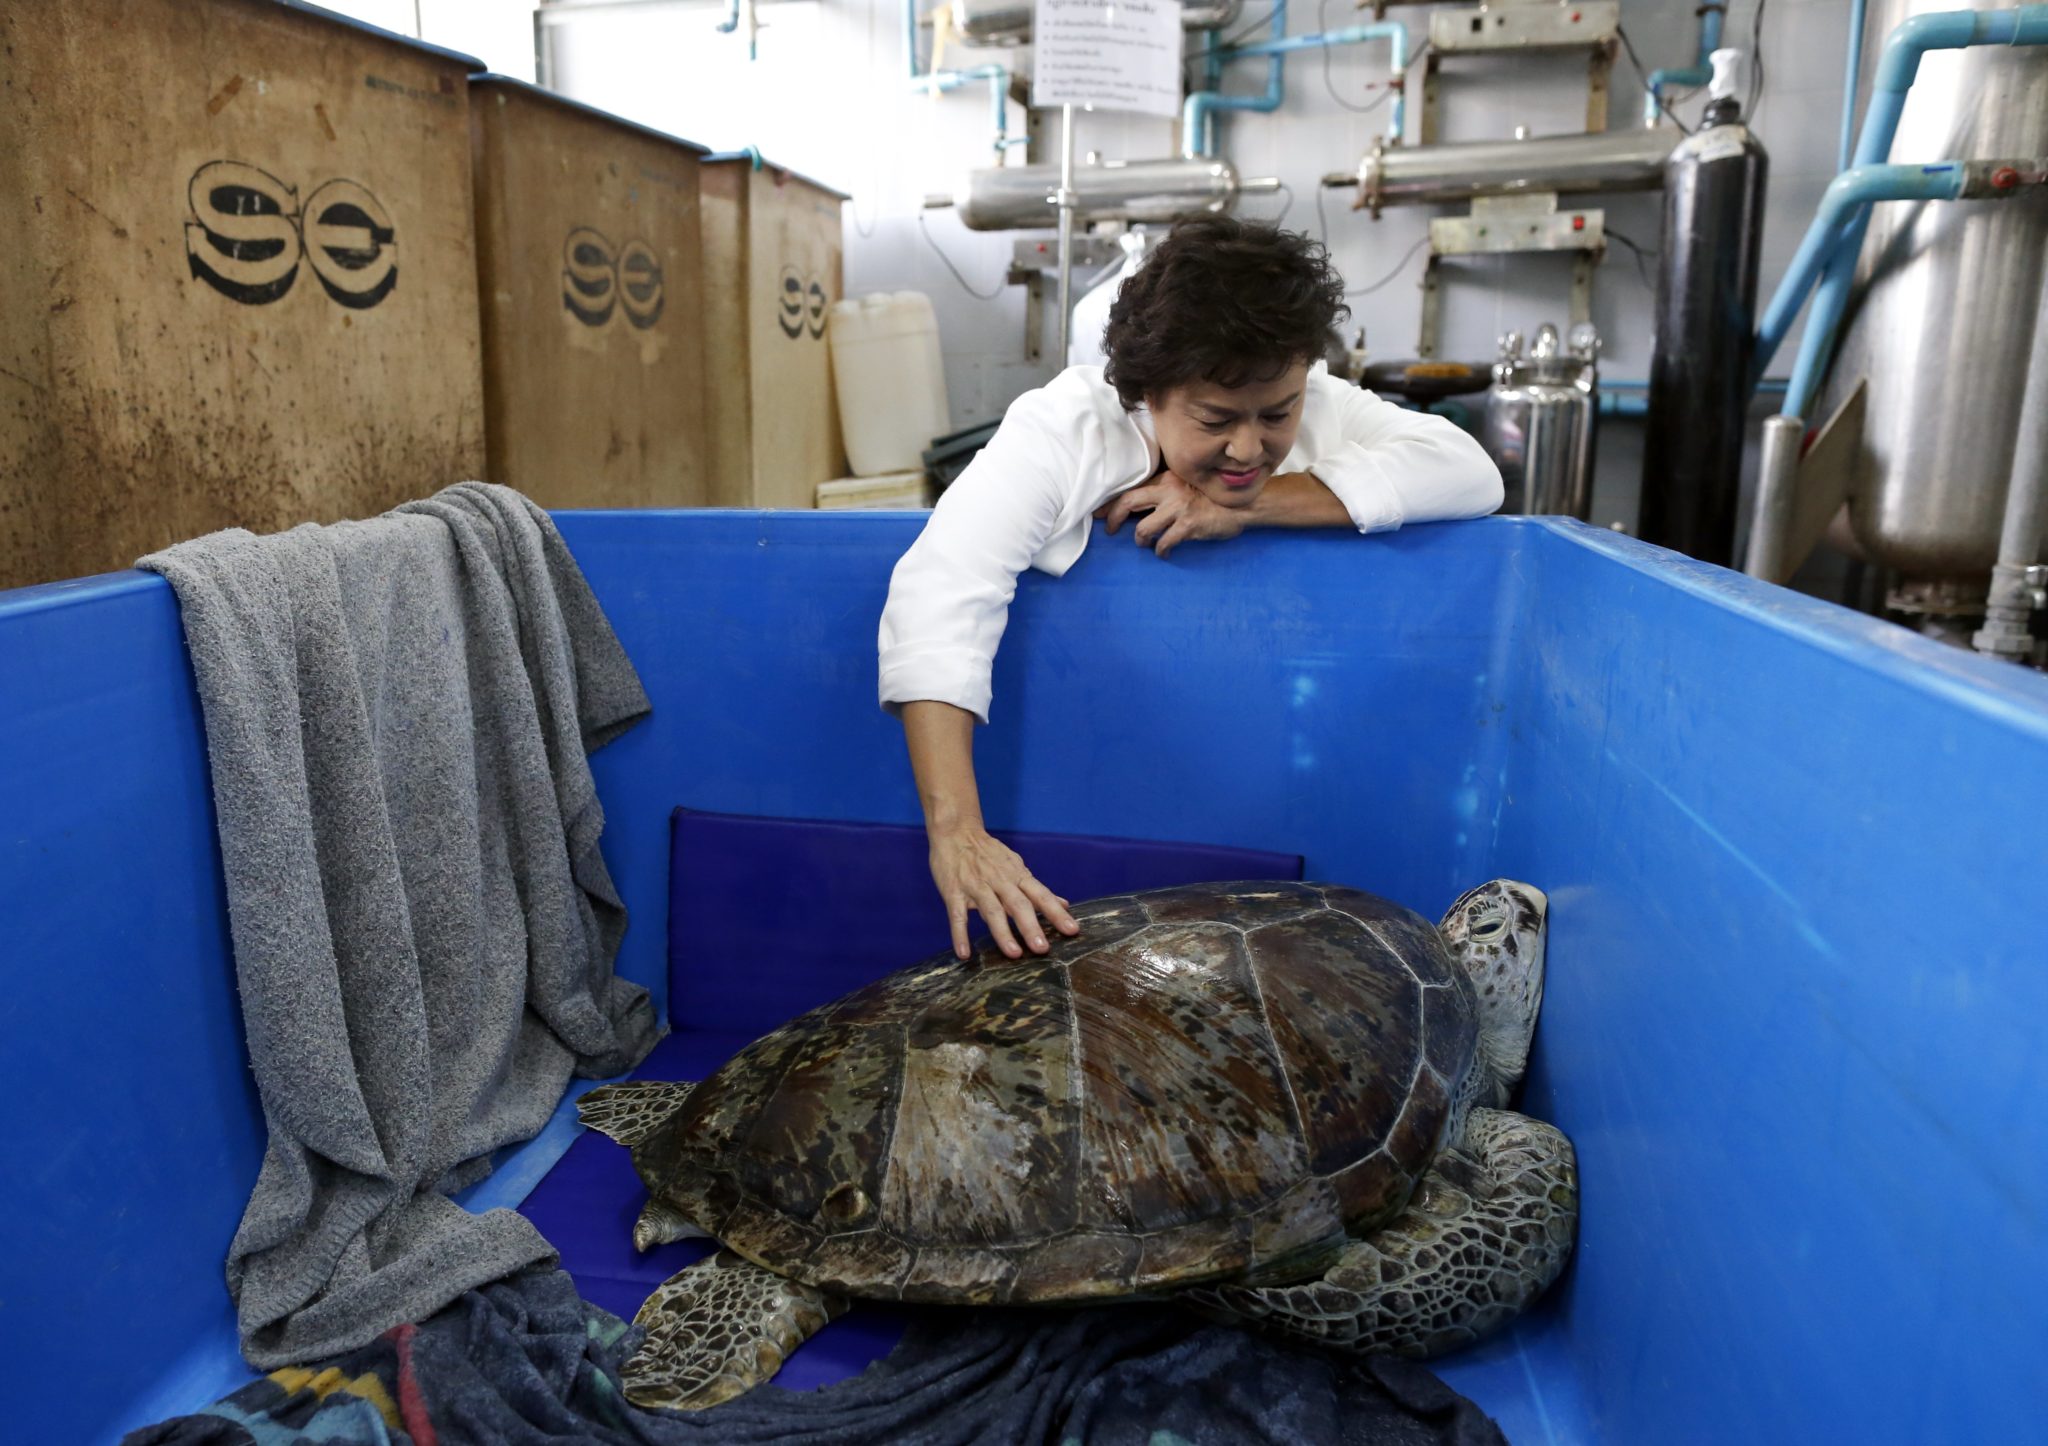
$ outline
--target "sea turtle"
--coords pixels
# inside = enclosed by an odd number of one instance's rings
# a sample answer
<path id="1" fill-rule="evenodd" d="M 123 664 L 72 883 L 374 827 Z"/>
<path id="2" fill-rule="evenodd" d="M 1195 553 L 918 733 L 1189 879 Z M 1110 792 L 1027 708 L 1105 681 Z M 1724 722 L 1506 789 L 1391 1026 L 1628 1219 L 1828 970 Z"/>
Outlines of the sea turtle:
<path id="1" fill-rule="evenodd" d="M 579 1103 L 582 1120 L 628 1146 L 651 1197 L 633 1232 L 638 1247 L 708 1234 L 725 1248 L 658 1285 L 635 1317 L 648 1334 L 623 1371 L 627 1396 L 639 1404 L 696 1409 L 728 1399 L 771 1377 L 789 1353 L 855 1298 L 962 1304 L 1072 1303 L 1174 1297 L 1206 1312 L 1354 1349 L 1432 1355 L 1474 1339 L 1512 1317 L 1562 1270 L 1573 1240 L 1578 1193 L 1572 1147 L 1556 1128 L 1503 1109 L 1522 1074 L 1541 997 L 1547 900 L 1536 888 L 1500 879 L 1462 895 L 1435 929 L 1400 905 L 1345 887 L 1284 881 L 1203 885 L 1102 898 L 1072 909 L 1082 931 L 1040 955 L 1009 961 L 989 942 L 966 964 L 946 954 L 883 979 L 774 1030 L 700 1083 L 627 1082 L 593 1090 Z"/>

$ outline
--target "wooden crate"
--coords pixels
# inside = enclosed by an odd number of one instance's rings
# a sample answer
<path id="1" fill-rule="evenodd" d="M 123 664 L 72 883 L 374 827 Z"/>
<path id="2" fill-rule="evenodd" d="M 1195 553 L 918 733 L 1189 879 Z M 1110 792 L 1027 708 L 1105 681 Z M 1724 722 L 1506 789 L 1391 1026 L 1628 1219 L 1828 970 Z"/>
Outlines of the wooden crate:
<path id="1" fill-rule="evenodd" d="M 125 567 L 143 552 L 228 525 L 260 530 L 369 514 L 482 472 L 483 418 L 466 78 L 476 62 L 328 15 L 267 0 L 11 0 L 0 8 L 0 229 L 0 587 Z"/>
<path id="2" fill-rule="evenodd" d="M 707 405 L 712 437 L 711 501 L 722 506 L 811 508 L 818 484 L 845 476 L 848 470 L 838 420 L 825 333 L 829 307 L 843 295 L 840 210 L 845 194 L 742 154 L 707 157 L 702 166 L 705 267 Z"/>
<path id="3" fill-rule="evenodd" d="M 703 268 L 699 204 L 699 158 L 706 150 L 504 77 L 484 76 L 471 80 L 488 474 L 550 507 L 704 506 L 710 497 L 711 449 L 705 423 Z"/>

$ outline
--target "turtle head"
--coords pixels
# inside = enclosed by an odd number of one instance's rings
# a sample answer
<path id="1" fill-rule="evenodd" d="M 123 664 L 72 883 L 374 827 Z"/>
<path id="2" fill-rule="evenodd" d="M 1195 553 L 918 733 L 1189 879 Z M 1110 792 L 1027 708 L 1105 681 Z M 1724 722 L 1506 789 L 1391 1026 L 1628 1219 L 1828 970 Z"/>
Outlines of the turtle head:
<path id="1" fill-rule="evenodd" d="M 1479 1043 L 1474 1068 L 1486 1076 L 1478 1101 L 1498 1107 L 1504 1105 L 1522 1078 L 1542 998 L 1548 901 L 1543 892 L 1525 883 L 1499 878 L 1468 891 L 1451 906 L 1438 926 L 1448 952 L 1472 984 L 1479 1011 Z"/>

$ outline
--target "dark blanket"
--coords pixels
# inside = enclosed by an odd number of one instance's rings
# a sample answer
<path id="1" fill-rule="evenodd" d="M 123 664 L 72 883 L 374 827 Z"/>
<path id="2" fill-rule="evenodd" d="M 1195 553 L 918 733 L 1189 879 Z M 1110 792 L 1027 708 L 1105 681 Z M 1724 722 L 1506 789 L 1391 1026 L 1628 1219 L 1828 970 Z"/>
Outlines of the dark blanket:
<path id="1" fill-rule="evenodd" d="M 580 1299 L 564 1272 L 540 1267 L 472 1292 L 422 1324 L 397 1327 L 366 1347 L 319 1367 L 279 1371 L 203 1412 L 132 1433 L 123 1446 L 246 1446 L 306 1438 L 346 1446 L 531 1446 L 569 1442 L 690 1446 L 800 1441 L 835 1446 L 1235 1446 L 1241 1442 L 1297 1446 L 1499 1446 L 1505 1439 L 1490 1419 L 1420 1366 L 1385 1357 L 1356 1359 L 1273 1342 L 1164 1308 L 1129 1307 L 1070 1312 L 979 1311 L 923 1316 L 892 1355 L 857 1378 L 808 1394 L 767 1386 L 718 1408 L 692 1415 L 641 1411 L 621 1395 L 618 1371 L 640 1333 Z"/>

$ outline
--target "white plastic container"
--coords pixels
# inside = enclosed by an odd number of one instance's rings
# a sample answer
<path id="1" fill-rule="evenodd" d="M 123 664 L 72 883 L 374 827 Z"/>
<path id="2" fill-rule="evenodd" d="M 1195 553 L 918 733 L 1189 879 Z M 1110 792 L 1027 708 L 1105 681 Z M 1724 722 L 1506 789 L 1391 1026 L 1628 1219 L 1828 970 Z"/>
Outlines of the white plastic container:
<path id="1" fill-rule="evenodd" d="M 872 294 L 835 303 L 828 318 L 828 334 L 837 400 L 851 472 L 863 477 L 923 469 L 922 452 L 951 429 L 936 317 L 929 297 L 916 291 Z"/>
<path id="2" fill-rule="evenodd" d="M 898 473 L 840 479 L 819 484 L 816 490 L 816 507 L 821 510 L 916 510 L 931 507 L 931 490 L 924 470 L 920 468 Z"/>

